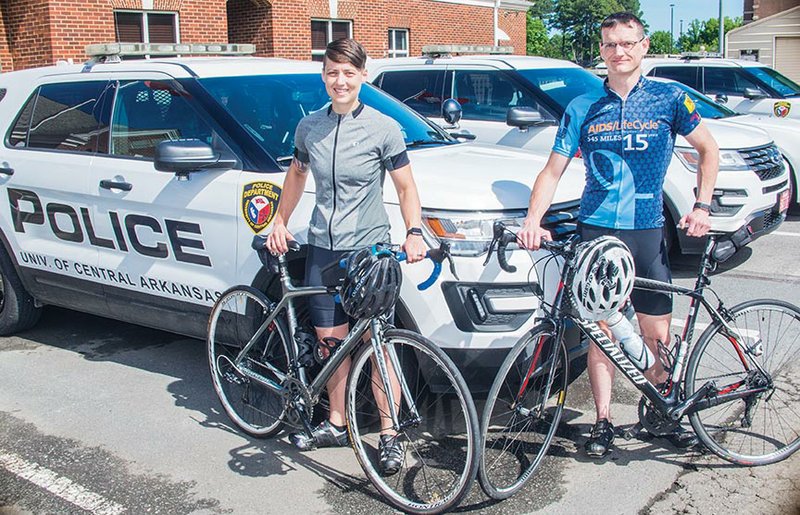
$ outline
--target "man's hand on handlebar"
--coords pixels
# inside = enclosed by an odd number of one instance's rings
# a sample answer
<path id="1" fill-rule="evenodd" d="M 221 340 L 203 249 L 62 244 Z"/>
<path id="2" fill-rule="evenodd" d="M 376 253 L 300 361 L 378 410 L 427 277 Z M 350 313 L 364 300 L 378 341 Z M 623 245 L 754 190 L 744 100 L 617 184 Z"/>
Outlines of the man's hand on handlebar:
<path id="1" fill-rule="evenodd" d="M 681 218 L 678 224 L 678 228 L 687 230 L 686 231 L 687 236 L 694 237 L 700 237 L 704 236 L 709 232 L 710 228 L 709 213 L 703 209 L 694 209 L 694 210 Z"/>
<path id="2" fill-rule="evenodd" d="M 406 260 L 409 264 L 418 262 L 424 259 L 428 250 L 422 236 L 412 234 L 407 237 L 401 248 L 406 253 Z"/>
<path id="3" fill-rule="evenodd" d="M 523 223 L 521 230 L 517 232 L 517 239 L 522 247 L 532 250 L 537 250 L 540 248 L 542 239 L 552 241 L 552 237 L 550 232 L 540 227 L 539 223 L 526 218 Z"/>
<path id="4" fill-rule="evenodd" d="M 273 223 L 273 228 L 266 241 L 266 247 L 271 253 L 275 255 L 287 253 L 289 249 L 287 241 L 295 239 L 283 223 Z"/>

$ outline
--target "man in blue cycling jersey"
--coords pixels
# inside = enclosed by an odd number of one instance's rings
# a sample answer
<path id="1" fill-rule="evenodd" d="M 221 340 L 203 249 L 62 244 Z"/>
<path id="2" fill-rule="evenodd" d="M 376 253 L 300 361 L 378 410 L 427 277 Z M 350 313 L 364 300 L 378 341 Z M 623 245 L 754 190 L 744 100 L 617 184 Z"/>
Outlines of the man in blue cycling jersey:
<path id="1" fill-rule="evenodd" d="M 542 238 L 550 240 L 550 233 L 539 225 L 551 202 L 559 180 L 570 161 L 580 149 L 586 170 L 586 181 L 579 214 L 579 233 L 584 241 L 604 235 L 613 235 L 625 242 L 633 254 L 637 276 L 664 281 L 671 281 L 664 236 L 662 188 L 677 133 L 683 136 L 699 153 L 696 199 L 693 209 L 681 218 L 679 224 L 689 236 L 700 237 L 708 233 L 710 204 L 718 170 L 719 150 L 715 141 L 701 120 L 690 98 L 677 86 L 648 80 L 641 73 L 640 63 L 650 47 L 642 22 L 632 13 L 614 13 L 601 23 L 600 52 L 609 72 L 603 88 L 577 97 L 569 104 L 562 119 L 549 160 L 535 181 L 527 217 L 519 234 L 522 244 L 529 249 L 538 249 Z M 611 393 L 615 368 L 600 350 L 591 345 L 588 354 L 588 372 L 596 409 L 596 422 L 584 449 L 590 457 L 604 457 L 615 439 L 610 410 Z M 657 342 L 669 343 L 672 302 L 670 295 L 634 290 L 631 298 L 646 345 L 657 355 Z M 696 443 L 693 434 L 680 427 L 669 439 L 677 446 L 686 448 Z M 666 380 L 666 373 L 658 361 L 645 375 L 656 384 Z"/>

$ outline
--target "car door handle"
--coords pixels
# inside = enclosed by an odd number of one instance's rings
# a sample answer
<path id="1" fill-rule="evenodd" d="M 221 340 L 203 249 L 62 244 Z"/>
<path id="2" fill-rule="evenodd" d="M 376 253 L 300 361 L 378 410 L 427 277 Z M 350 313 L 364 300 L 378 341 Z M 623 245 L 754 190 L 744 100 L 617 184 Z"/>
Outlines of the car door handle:
<path id="1" fill-rule="evenodd" d="M 9 167 L 0 167 L 0 174 L 10 176 L 14 174 L 14 169 Z"/>
<path id="2" fill-rule="evenodd" d="M 132 184 L 122 181 L 117 181 L 104 179 L 99 182 L 101 188 L 110 190 L 115 189 L 126 191 L 132 191 Z"/>

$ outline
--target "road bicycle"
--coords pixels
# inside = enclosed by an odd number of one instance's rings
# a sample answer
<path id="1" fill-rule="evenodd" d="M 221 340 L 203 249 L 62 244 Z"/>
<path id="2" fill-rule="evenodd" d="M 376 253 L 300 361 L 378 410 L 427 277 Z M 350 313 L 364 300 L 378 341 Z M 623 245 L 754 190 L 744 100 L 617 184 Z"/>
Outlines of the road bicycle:
<path id="1" fill-rule="evenodd" d="M 702 256 L 694 289 L 637 277 L 633 287 L 689 297 L 690 309 L 682 332 L 671 352 L 661 344 L 658 355 L 670 376 L 663 385 L 654 386 L 595 322 L 581 320 L 573 308 L 568 294 L 577 235 L 561 241 L 542 241 L 542 248 L 550 252 L 545 257 L 558 266 L 561 279 L 553 303 L 547 303 L 538 284 L 532 286 L 542 302 L 543 313 L 535 327 L 512 348 L 496 375 L 482 418 L 482 455 L 478 479 L 486 494 L 496 499 L 505 499 L 521 489 L 541 464 L 556 433 L 567 392 L 568 362 L 564 339 L 565 328 L 574 323 L 591 344 L 595 344 L 643 395 L 638 407 L 639 424 L 655 436 L 670 434 L 685 415 L 701 443 L 718 456 L 737 465 L 753 466 L 773 463 L 788 458 L 800 445 L 800 309 L 790 303 L 770 299 L 752 300 L 728 308 L 710 286 L 709 273 L 736 251 L 733 241 L 721 234 L 710 234 Z M 516 269 L 507 262 L 506 247 L 516 241 L 516 235 L 499 222 L 495 227 L 487 263 L 495 248 L 500 268 L 511 273 Z M 696 322 L 702 306 L 712 321 L 692 345 Z M 717 303 L 716 308 L 705 296 L 710 292 Z"/>
<path id="2" fill-rule="evenodd" d="M 256 235 L 252 244 L 264 264 L 279 277 L 282 295 L 276 303 L 259 290 L 249 286 L 235 286 L 223 293 L 212 309 L 208 326 L 208 356 L 214 388 L 228 417 L 244 432 L 255 437 L 273 437 L 287 424 L 311 435 L 314 409 L 325 396 L 325 384 L 348 356 L 353 358 L 346 384 L 346 418 L 350 442 L 363 471 L 377 490 L 396 508 L 413 513 L 437 513 L 454 507 L 466 495 L 477 473 L 479 433 L 477 413 L 464 379 L 448 356 L 430 340 L 416 333 L 392 327 L 384 316 L 357 320 L 346 337 L 334 347 L 317 341 L 312 329 L 299 323 L 297 300 L 316 294 L 337 295 L 342 272 L 331 274 L 330 269 L 346 268 L 346 260 L 335 264 L 323 275 L 329 277 L 321 287 L 297 287 L 292 283 L 285 256 L 272 256 L 264 247 L 265 237 Z M 385 478 L 378 467 L 381 418 L 389 418 L 404 451 L 400 471 Z M 435 266 L 430 278 L 419 287 L 432 285 L 449 253 L 446 246 L 427 252 Z M 405 257 L 397 247 L 375 246 L 373 251 L 402 261 Z M 290 243 L 291 252 L 301 248 L 295 241 Z"/>

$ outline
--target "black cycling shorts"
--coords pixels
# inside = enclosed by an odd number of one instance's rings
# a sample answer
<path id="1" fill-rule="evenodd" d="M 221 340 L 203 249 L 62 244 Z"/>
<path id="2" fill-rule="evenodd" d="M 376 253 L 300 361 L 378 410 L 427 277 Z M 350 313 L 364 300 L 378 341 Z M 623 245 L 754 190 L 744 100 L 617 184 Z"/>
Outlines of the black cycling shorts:
<path id="1" fill-rule="evenodd" d="M 671 283 L 671 275 L 663 228 L 632 230 L 620 230 L 589 225 L 580 223 L 578 227 L 580 237 L 584 242 L 606 235 L 615 236 L 625 243 L 632 253 L 637 277 L 646 278 Z M 663 315 L 672 313 L 672 295 L 667 293 L 647 291 L 634 288 L 631 299 L 635 312 L 649 315 Z"/>
<path id="2" fill-rule="evenodd" d="M 342 308 L 341 303 L 336 302 L 334 295 L 322 294 L 309 296 L 309 307 L 312 326 L 322 328 L 330 328 L 348 323 L 349 318 Z M 309 245 L 306 261 L 305 272 L 305 282 L 307 286 L 319 286 L 323 285 L 321 273 L 326 267 L 349 255 L 353 251 L 333 251 L 323 248 Z"/>

